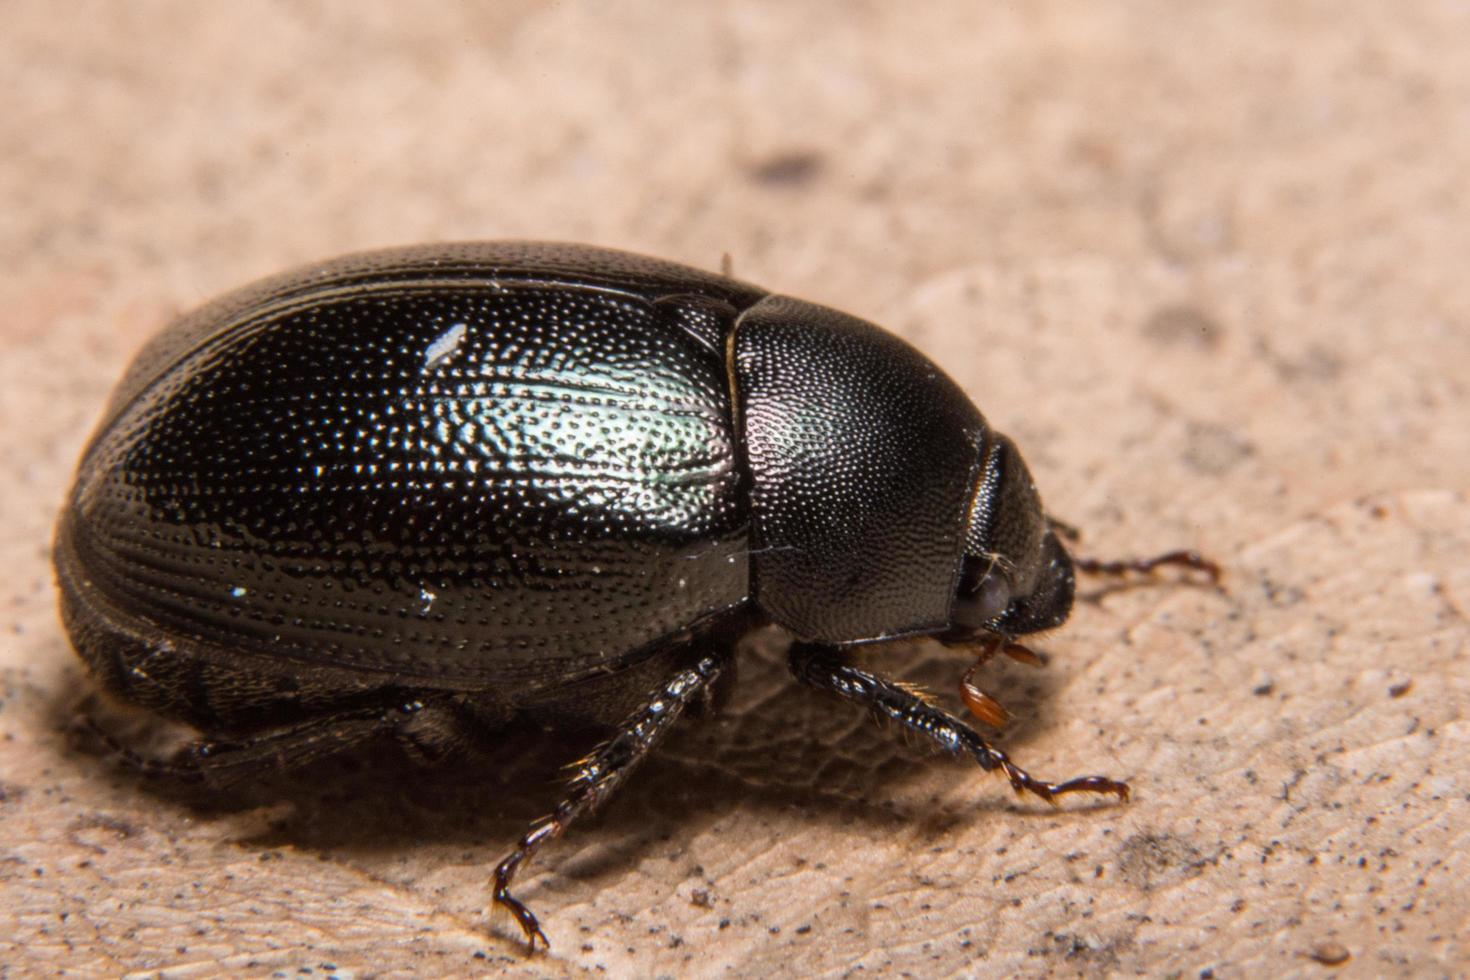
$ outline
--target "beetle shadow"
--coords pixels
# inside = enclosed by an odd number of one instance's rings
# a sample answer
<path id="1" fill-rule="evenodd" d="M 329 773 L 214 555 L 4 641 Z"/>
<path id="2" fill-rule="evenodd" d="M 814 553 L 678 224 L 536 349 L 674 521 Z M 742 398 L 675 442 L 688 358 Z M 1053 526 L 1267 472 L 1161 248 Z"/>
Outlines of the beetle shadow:
<path id="1" fill-rule="evenodd" d="M 798 820 L 838 832 L 855 821 L 877 828 L 907 826 L 935 836 L 974 820 L 979 812 L 1011 810 L 1043 816 L 1051 811 L 1039 801 L 1015 803 L 998 777 L 981 774 L 973 761 L 947 759 L 853 706 L 800 686 L 786 670 L 784 644 L 776 633 L 764 630 L 740 649 L 730 700 L 714 717 L 686 717 L 654 756 L 631 777 L 604 814 L 577 824 L 582 845 L 613 838 L 617 848 L 581 846 L 557 858 L 557 870 L 582 880 L 612 874 L 662 840 L 678 839 L 738 809 L 780 821 Z M 415 765 L 394 744 L 375 744 L 243 785 L 221 790 L 125 773 L 158 802 L 200 820 L 269 807 L 266 825 L 247 832 L 241 843 L 262 847 L 289 846 L 351 861 L 379 862 L 426 846 L 491 867 L 534 821 L 548 813 L 561 796 L 566 766 L 596 745 L 598 733 L 556 735 L 512 726 L 484 756 L 432 768 Z M 1017 718 L 1000 742 L 1013 753 L 1054 722 L 1048 707 L 1058 680 L 1054 672 L 994 661 L 985 668 L 984 684 Z M 952 691 L 969 662 L 963 653 L 926 642 L 903 642 L 862 654 L 869 667 L 934 693 L 953 710 L 962 711 Z M 954 783 L 974 784 L 979 776 L 993 790 L 979 794 L 946 792 Z M 1101 799 L 1073 804 L 1071 809 L 1113 805 Z"/>

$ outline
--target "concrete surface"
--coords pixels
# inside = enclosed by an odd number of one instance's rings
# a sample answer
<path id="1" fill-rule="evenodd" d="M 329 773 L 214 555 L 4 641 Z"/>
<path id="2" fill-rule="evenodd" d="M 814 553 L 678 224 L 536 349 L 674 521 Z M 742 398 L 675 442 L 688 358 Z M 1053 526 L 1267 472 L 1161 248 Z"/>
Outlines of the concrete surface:
<path id="1" fill-rule="evenodd" d="M 1467 968 L 1470 544 L 1470 6 L 1449 2 L 1077 3 L 1032 3 L 125 4 L 10 2 L 0 42 L 0 441 L 4 640 L 0 644 L 0 958 L 8 975 L 781 974 L 1455 976 Z M 1045 640 L 1050 667 L 995 666 L 986 681 L 1017 718 L 1002 742 L 1038 775 L 1100 771 L 1133 781 L 1131 805 L 1037 806 L 965 766 L 929 757 L 780 678 L 776 637 L 754 642 L 732 710 L 690 731 L 609 810 L 534 864 L 520 892 L 544 916 L 553 952 L 528 962 L 506 922 L 487 932 L 485 876 L 523 824 L 552 800 L 551 759 L 524 747 L 498 768 L 419 775 L 367 758 L 229 802 L 152 788 L 70 743 L 62 729 L 86 685 L 55 619 L 48 533 L 80 448 L 124 362 L 171 315 L 256 276 L 347 250 L 420 240 L 500 237 L 588 240 L 715 267 L 727 252 L 743 277 L 883 322 L 931 353 L 1024 448 L 1052 510 L 1087 530 L 1086 549 L 1106 556 L 1196 545 L 1227 566 L 1227 591 L 1159 583 L 1120 591 L 1094 587 L 1067 626 Z M 951 700 L 964 658 L 918 644 L 880 659 Z"/>

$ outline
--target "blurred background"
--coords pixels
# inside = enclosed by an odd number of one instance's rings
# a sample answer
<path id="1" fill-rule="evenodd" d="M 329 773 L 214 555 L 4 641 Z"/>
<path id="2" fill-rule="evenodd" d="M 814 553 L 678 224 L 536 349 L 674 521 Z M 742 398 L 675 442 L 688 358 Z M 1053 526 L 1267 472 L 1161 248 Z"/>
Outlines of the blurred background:
<path id="1" fill-rule="evenodd" d="M 0 500 L 6 638 L 0 645 L 0 957 L 20 974 L 59 971 L 454 973 L 482 969 L 634 975 L 895 970 L 993 975 L 1321 972 L 1440 974 L 1465 969 L 1467 692 L 1470 429 L 1470 6 L 1455 2 L 862 3 L 45 3 L 7 2 L 0 57 L 0 451 L 11 484 Z M 646 786 L 545 856 L 521 890 L 546 920 L 553 955 L 526 964 L 512 928 L 486 933 L 484 878 L 496 857 L 554 792 L 543 780 L 425 781 L 416 797 L 311 793 L 223 809 L 159 797 L 66 741 L 65 706 L 86 688 L 55 619 L 48 536 L 78 452 L 127 359 L 174 315 L 253 278 L 347 251 L 422 240 L 550 238 L 625 248 L 718 270 L 881 322 L 933 356 L 1024 451 L 1052 511 L 1087 530 L 1086 549 L 1104 556 L 1198 546 L 1227 565 L 1227 592 L 1158 586 L 1092 594 L 1054 639 L 1046 671 L 998 667 L 993 689 L 1018 717 L 1004 742 L 1041 776 L 1100 770 L 1135 782 L 1133 805 L 1041 812 L 960 766 L 888 753 L 883 733 L 786 687 L 776 637 L 755 643 L 749 693 L 648 772 Z M 913 646 L 909 668 L 941 688 L 965 665 Z"/>

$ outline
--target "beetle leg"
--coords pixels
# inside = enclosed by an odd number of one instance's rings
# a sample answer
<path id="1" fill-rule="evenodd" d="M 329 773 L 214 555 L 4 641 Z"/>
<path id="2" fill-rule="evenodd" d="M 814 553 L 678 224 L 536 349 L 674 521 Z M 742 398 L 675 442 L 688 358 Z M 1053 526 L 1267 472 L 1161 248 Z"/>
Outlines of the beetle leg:
<path id="1" fill-rule="evenodd" d="M 293 768 L 342 752 L 385 732 L 399 734 L 409 754 L 423 750 L 421 733 L 434 727 L 425 723 L 440 705 L 412 698 L 389 706 L 375 705 L 345 710 L 298 724 L 271 728 L 234 738 L 207 738 L 194 740 L 166 754 L 153 753 L 124 741 L 100 726 L 89 714 L 78 718 L 76 725 L 97 737 L 128 766 L 146 775 L 226 786 L 260 774 Z"/>
<path id="2" fill-rule="evenodd" d="M 1204 572 L 1213 584 L 1218 585 L 1222 576 L 1222 570 L 1217 563 L 1192 550 L 1175 550 L 1153 557 L 1116 560 L 1102 560 L 1094 558 L 1071 556 L 1073 563 L 1077 570 L 1089 574 L 1117 576 L 1131 572 L 1148 573 L 1163 565 L 1173 565 Z M 1074 545 L 1082 539 L 1079 528 L 1046 514 L 1045 518 L 1048 528 L 1057 536 Z"/>
<path id="3" fill-rule="evenodd" d="M 1055 783 L 1036 779 L 1013 763 L 1005 753 L 989 745 L 975 730 L 898 683 L 849 665 L 839 649 L 813 644 L 793 644 L 788 656 L 791 672 L 802 683 L 838 695 L 866 707 L 876 715 L 895 722 L 927 738 L 951 754 L 969 753 L 985 771 L 1001 770 L 1017 793 L 1029 792 L 1053 804 L 1058 796 L 1076 792 L 1110 793 L 1126 801 L 1130 795 L 1127 784 L 1101 776 L 1086 776 Z"/>
<path id="4" fill-rule="evenodd" d="M 533 952 L 538 941 L 547 949 L 550 943 L 529 908 L 509 893 L 509 888 L 520 866 L 531 859 L 545 843 L 561 835 L 577 819 L 599 808 L 658 745 L 688 706 L 702 701 L 728 661 L 728 654 L 702 656 L 691 666 L 677 671 L 653 692 L 646 702 L 629 716 L 611 738 L 575 765 L 576 772 L 569 782 L 567 794 L 550 815 L 532 826 L 514 849 L 495 869 L 493 900 L 514 915 Z"/>
<path id="5" fill-rule="evenodd" d="M 1218 584 L 1223 573 L 1218 564 L 1191 550 L 1176 550 L 1152 557 L 1117 560 L 1102 560 L 1084 557 L 1072 557 L 1073 564 L 1079 571 L 1090 574 L 1114 576 L 1131 572 L 1148 573 L 1161 566 L 1173 565 L 1203 572 L 1208 576 L 1212 584 Z"/>

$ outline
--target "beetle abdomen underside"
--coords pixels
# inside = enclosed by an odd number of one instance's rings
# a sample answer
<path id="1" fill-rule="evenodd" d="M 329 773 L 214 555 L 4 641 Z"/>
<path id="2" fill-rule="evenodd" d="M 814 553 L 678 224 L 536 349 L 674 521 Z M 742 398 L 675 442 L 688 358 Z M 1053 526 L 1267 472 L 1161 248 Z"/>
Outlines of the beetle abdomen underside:
<path id="1" fill-rule="evenodd" d="M 65 531 L 80 571 L 109 602 L 169 632 L 220 645 L 370 671 L 489 680 L 566 662 L 568 670 L 629 654 L 746 598 L 749 508 L 734 444 L 722 339 L 730 318 L 716 301 L 655 303 L 635 289 L 549 284 L 496 269 L 494 276 L 376 280 L 314 291 L 301 284 L 261 294 L 210 329 L 181 322 L 173 359 L 126 389 L 84 460 Z"/>

